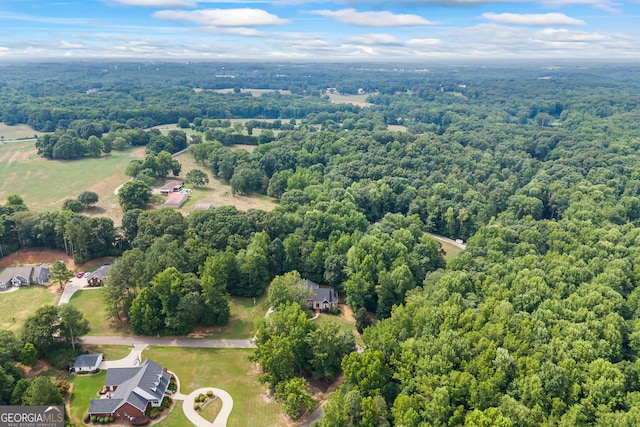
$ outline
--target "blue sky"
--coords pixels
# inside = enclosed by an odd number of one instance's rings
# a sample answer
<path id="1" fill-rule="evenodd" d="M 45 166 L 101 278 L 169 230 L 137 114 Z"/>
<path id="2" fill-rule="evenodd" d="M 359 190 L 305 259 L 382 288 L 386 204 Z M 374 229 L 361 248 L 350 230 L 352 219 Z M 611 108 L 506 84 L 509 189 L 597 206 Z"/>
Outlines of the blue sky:
<path id="1" fill-rule="evenodd" d="M 229 0 L 98 0 L 68 1 L 0 0 L 0 59 L 104 58 L 213 60 L 230 59 L 269 61 L 303 60 L 344 61 L 412 61 L 482 59 L 605 59 L 640 60 L 640 0 L 542 0 L 538 1 L 426 0 Z"/>

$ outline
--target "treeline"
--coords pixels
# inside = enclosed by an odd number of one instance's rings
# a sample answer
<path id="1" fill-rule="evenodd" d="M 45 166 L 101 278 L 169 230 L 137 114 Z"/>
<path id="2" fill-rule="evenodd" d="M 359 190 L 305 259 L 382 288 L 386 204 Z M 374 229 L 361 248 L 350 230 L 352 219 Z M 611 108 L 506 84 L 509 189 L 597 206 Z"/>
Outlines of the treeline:
<path id="1" fill-rule="evenodd" d="M 77 264 L 81 264 L 89 260 L 100 257 L 117 255 L 121 253 L 122 243 L 118 241 L 115 227 L 111 219 L 102 217 L 86 217 L 72 211 L 70 205 L 68 210 L 45 212 L 30 212 L 19 195 L 10 195 L 6 204 L 0 206 L 0 246 L 4 255 L 24 247 L 42 247 L 65 250 L 66 253 L 72 256 Z"/>

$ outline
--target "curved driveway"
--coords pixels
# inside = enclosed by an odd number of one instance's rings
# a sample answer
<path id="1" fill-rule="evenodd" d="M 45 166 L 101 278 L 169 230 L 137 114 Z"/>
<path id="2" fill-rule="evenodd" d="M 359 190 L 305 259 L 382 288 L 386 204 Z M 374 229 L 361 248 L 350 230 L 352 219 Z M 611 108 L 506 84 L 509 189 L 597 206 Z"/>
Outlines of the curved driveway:
<path id="1" fill-rule="evenodd" d="M 191 423 L 198 427 L 225 427 L 228 419 L 233 408 L 233 399 L 225 390 L 209 387 L 207 388 L 201 388 L 194 391 L 187 395 L 178 394 L 174 395 L 174 399 L 179 400 L 183 399 L 183 411 Z M 202 418 L 194 408 L 195 398 L 200 394 L 206 394 L 206 391 L 213 391 L 214 395 L 222 400 L 222 407 L 216 418 L 212 423 Z"/>

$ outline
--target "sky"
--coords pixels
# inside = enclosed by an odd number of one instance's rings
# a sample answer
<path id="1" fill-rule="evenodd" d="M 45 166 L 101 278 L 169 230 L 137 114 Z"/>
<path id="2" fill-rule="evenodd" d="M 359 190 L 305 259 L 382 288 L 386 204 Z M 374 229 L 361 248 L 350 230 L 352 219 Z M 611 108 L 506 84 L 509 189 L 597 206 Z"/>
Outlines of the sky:
<path id="1" fill-rule="evenodd" d="M 126 59 L 295 61 L 380 61 L 479 60 L 504 59 L 517 61 L 533 59 L 640 60 L 640 0 L 400 0 L 229 0 L 225 1 L 209 0 L 0 0 L 0 60 L 50 59 Z"/>

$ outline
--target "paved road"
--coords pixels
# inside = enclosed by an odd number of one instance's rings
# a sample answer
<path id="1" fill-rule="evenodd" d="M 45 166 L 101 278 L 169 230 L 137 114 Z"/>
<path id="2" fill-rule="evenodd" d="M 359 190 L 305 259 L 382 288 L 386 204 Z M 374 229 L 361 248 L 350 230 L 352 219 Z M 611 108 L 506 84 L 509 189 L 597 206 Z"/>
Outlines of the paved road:
<path id="1" fill-rule="evenodd" d="M 80 338 L 83 343 L 97 345 L 134 345 L 183 347 L 196 348 L 237 348 L 241 349 L 248 348 L 255 348 L 255 344 L 248 340 L 200 339 L 181 338 L 167 337 L 149 337 L 103 336 L 85 336 Z"/>
<path id="2" fill-rule="evenodd" d="M 100 369 L 121 368 L 135 367 L 139 365 L 142 360 L 142 351 L 148 346 L 144 345 L 132 345 L 129 355 L 121 359 L 110 361 L 105 360 L 101 363 L 99 367 Z"/>

